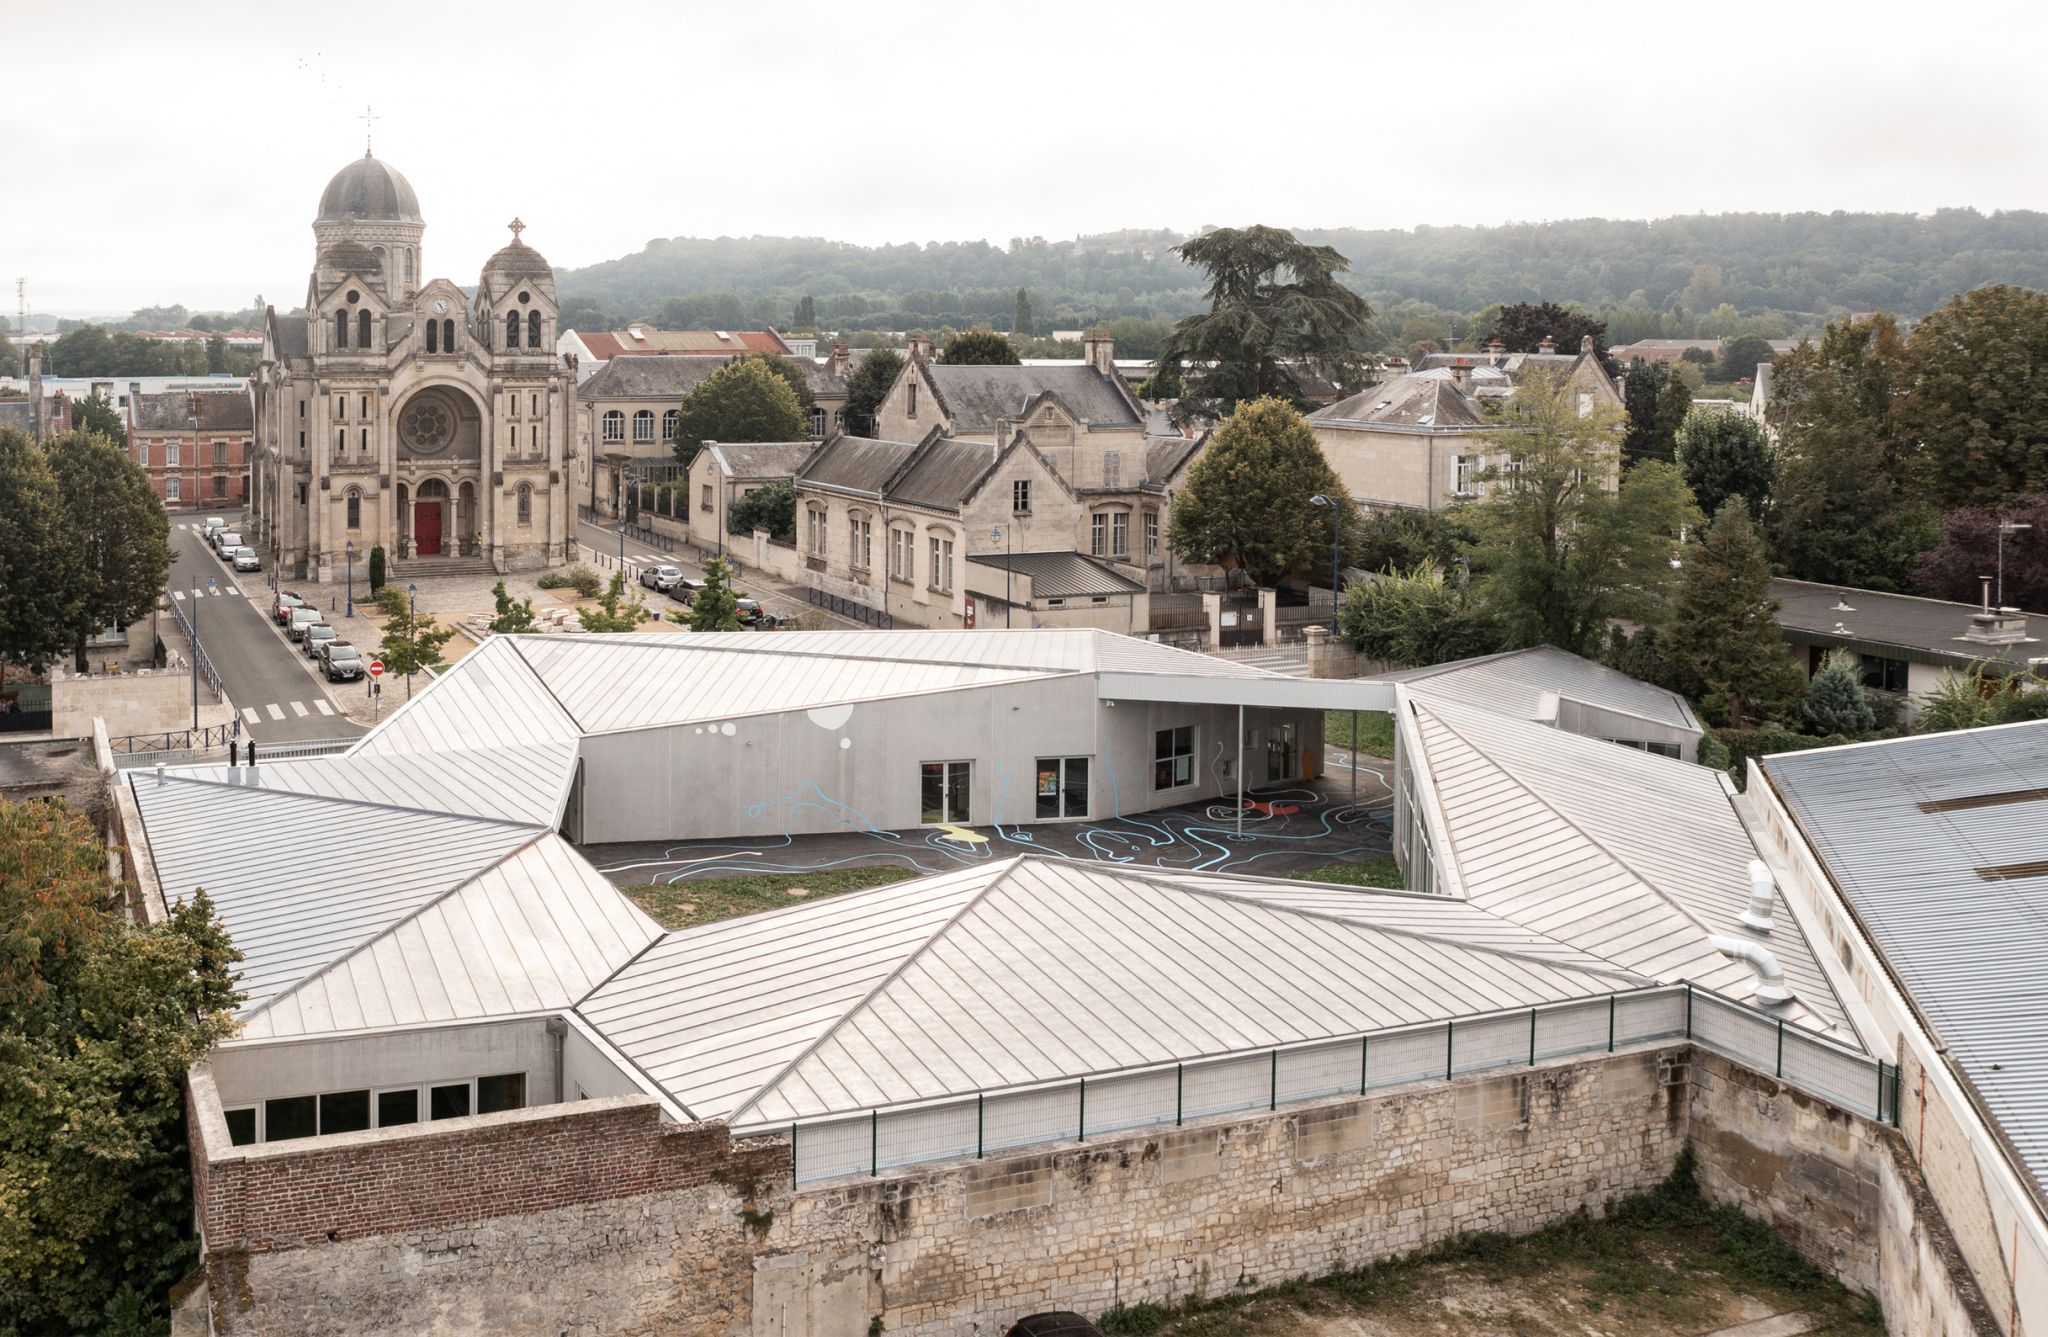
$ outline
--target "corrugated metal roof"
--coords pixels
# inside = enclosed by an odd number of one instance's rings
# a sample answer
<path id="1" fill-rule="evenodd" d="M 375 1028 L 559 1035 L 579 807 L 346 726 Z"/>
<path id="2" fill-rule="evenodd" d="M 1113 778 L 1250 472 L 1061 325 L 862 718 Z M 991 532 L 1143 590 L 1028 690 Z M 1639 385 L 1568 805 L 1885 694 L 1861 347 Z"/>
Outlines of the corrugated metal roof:
<path id="1" fill-rule="evenodd" d="M 273 999 L 246 1021 L 244 1038 L 270 1038 L 425 1022 L 445 1022 L 569 1007 L 658 937 L 660 928 L 553 834 L 546 833 L 449 893 L 439 896 L 327 968 Z"/>
<path id="2" fill-rule="evenodd" d="M 1554 692 L 1563 697 L 1674 728 L 1699 731 L 1700 725 L 1681 696 L 1556 647 L 1542 646 L 1376 675 L 1378 680 L 1408 683 L 1452 700 L 1485 707 L 1525 719 L 1540 718 L 1543 693 Z"/>
<path id="3" fill-rule="evenodd" d="M 1447 840 L 1440 852 L 1453 860 L 1464 897 L 1473 905 L 1667 984 L 1686 980 L 1742 1002 L 1754 1000 L 1755 978 L 1749 967 L 1712 949 L 1707 940 L 1713 934 L 1744 936 L 1737 917 L 1748 904 L 1747 862 L 1757 856 L 1715 770 L 1646 754 L 1439 699 L 1407 696 Z M 1781 1011 L 1787 1019 L 1861 1046 L 1780 894 L 1770 946 L 1798 1000 Z"/>
<path id="4" fill-rule="evenodd" d="M 1897 977 L 2020 1154 L 2037 1184 L 2048 1190 L 2048 981 L 2041 965 L 2048 952 L 2048 873 L 1986 879 L 1978 870 L 2048 862 L 2048 721 L 1772 756 L 1760 765 Z M 1960 799 L 1976 803 L 1926 807 Z"/>
<path id="5" fill-rule="evenodd" d="M 540 834 L 532 825 L 411 811 L 378 804 L 279 792 L 266 788 L 129 772 L 165 900 L 175 905 L 204 887 L 244 955 L 240 983 L 250 1010 L 477 875 Z"/>
<path id="6" fill-rule="evenodd" d="M 1021 859 L 670 934 L 580 1005 L 582 1016 L 696 1116 L 771 1123 L 1562 1000 L 1604 995 L 1631 982 L 1613 969 L 1595 971 L 1415 930 L 1395 932 L 1364 922 L 1217 892 L 1205 876 L 1143 876 L 1069 861 Z M 1445 918 L 1471 923 L 1467 910 L 1444 901 Z"/>

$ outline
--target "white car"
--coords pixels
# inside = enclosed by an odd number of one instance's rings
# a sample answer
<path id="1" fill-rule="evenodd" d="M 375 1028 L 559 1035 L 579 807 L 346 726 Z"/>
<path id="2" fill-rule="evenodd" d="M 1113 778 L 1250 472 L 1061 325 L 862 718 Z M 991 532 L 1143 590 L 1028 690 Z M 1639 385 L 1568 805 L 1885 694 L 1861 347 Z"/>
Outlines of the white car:
<path id="1" fill-rule="evenodd" d="M 254 548 L 242 546 L 234 549 L 233 560 L 233 568 L 238 572 L 253 572 L 261 570 L 260 556 Z"/>
<path id="2" fill-rule="evenodd" d="M 217 533 L 215 547 L 223 560 L 230 560 L 235 552 L 243 546 L 242 537 L 238 532 L 223 529 Z"/>

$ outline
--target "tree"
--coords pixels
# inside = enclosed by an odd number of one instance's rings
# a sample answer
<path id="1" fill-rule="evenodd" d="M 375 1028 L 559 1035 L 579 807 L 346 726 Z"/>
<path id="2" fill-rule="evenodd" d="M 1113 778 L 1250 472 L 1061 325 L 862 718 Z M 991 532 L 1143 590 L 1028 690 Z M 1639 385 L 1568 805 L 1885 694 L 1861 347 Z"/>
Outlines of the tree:
<path id="1" fill-rule="evenodd" d="M 1218 229 L 1172 248 L 1188 263 L 1208 272 L 1208 312 L 1181 319 L 1163 343 L 1154 371 L 1178 370 L 1189 384 L 1180 408 L 1191 416 L 1221 418 L 1246 401 L 1275 396 L 1298 408 L 1307 406 L 1292 369 L 1299 366 L 1347 389 L 1361 383 L 1370 360 L 1361 350 L 1369 333 L 1370 309 L 1364 299 L 1336 279 L 1350 264 L 1334 247 L 1305 245 L 1284 229 L 1256 226 L 1243 229 Z"/>
<path id="2" fill-rule="evenodd" d="M 692 631 L 703 632 L 736 631 L 742 629 L 737 613 L 737 595 L 731 587 L 731 565 L 722 557 L 714 557 L 704 564 L 704 587 L 696 593 L 689 607 L 689 625 Z"/>
<path id="3" fill-rule="evenodd" d="M 1674 466 L 1650 460 L 1628 469 L 1612 492 L 1622 415 L 1602 406 L 1581 414 L 1576 390 L 1561 374 L 1530 372 L 1496 415 L 1507 429 L 1497 438 L 1507 458 L 1479 475 L 1487 494 L 1460 512 L 1478 536 L 1472 560 L 1486 604 L 1501 624 L 1509 645 L 1551 644 L 1581 655 L 1597 651 L 1613 618 L 1659 624 L 1668 617 L 1668 594 L 1675 577 L 1672 564 L 1681 532 L 1700 518 Z"/>
<path id="4" fill-rule="evenodd" d="M 768 353 L 748 354 L 749 359 L 757 360 L 789 385 L 796 397 L 800 408 L 807 416 L 815 404 L 815 396 L 808 377 L 791 360 Z M 726 440 L 731 438 L 714 437 L 706 439 Z"/>
<path id="5" fill-rule="evenodd" d="M 1623 443 L 1623 456 L 1628 462 L 1649 458 L 1671 459 L 1676 442 L 1661 442 L 1658 437 L 1660 404 L 1671 380 L 1669 368 L 1660 363 L 1648 363 L 1639 358 L 1633 360 L 1623 377 L 1622 392 L 1627 415 L 1627 431 Z"/>
<path id="6" fill-rule="evenodd" d="M 698 384 L 683 400 L 674 439 L 676 457 L 687 467 L 704 441 L 737 442 L 799 441 L 808 438 L 809 424 L 790 383 L 760 359 L 748 357 L 727 364 Z"/>
<path id="7" fill-rule="evenodd" d="M 949 365 L 1018 365 L 1020 360 L 1014 347 L 1008 338 L 984 325 L 977 325 L 963 333 L 955 335 L 943 348 L 939 361 Z"/>
<path id="8" fill-rule="evenodd" d="M 875 416 L 905 364 L 902 356 L 890 348 L 878 347 L 868 351 L 847 379 L 844 409 L 846 431 L 854 435 L 869 436 L 874 430 Z"/>
<path id="9" fill-rule="evenodd" d="M 107 873 L 107 852 L 90 819 L 59 802 L 0 803 L 0 1331 L 15 1333 L 116 1331 L 167 1329 L 166 1293 L 198 1257 L 190 1228 L 192 1192 L 184 1129 L 183 1081 L 187 1070 L 234 1030 L 233 966 L 239 959 L 202 890 L 152 926 L 129 922 L 123 888 Z"/>
<path id="10" fill-rule="evenodd" d="M 1360 524 L 1357 550 L 1346 549 L 1346 564 L 1369 572 L 1413 571 L 1427 565 L 1446 572 L 1466 546 L 1476 537 L 1456 512 L 1403 509 L 1368 512 Z"/>
<path id="11" fill-rule="evenodd" d="M 496 607 L 496 615 L 489 625 L 491 632 L 505 634 L 531 632 L 535 625 L 531 598 L 515 601 L 508 591 L 505 583 L 502 579 L 494 586 L 493 595 Z"/>
<path id="12" fill-rule="evenodd" d="M 385 582 L 387 557 L 382 545 L 376 545 L 370 550 L 368 576 L 370 590 L 373 595 L 384 586 Z"/>
<path id="13" fill-rule="evenodd" d="M 87 670 L 86 637 L 112 623 L 133 624 L 152 611 L 164 586 L 171 558 L 168 517 L 147 476 L 115 442 L 91 430 L 76 429 L 52 442 L 47 452 L 64 510 L 64 536 L 73 551 L 69 569 L 74 573 L 77 616 L 71 629 L 75 669 Z"/>
<path id="14" fill-rule="evenodd" d="M 1758 365 L 1774 360 L 1775 353 L 1767 339 L 1757 335 L 1742 335 L 1724 340 L 1716 368 L 1717 378 L 1723 381 L 1732 382 L 1754 378 Z"/>
<path id="15" fill-rule="evenodd" d="M 1845 648 L 1837 647 L 1826 655 L 1819 670 L 1812 677 L 1802 712 L 1808 731 L 1817 736 L 1865 737 L 1877 728 L 1876 716 L 1862 686 L 1860 665 L 1856 655 Z"/>
<path id="16" fill-rule="evenodd" d="M 411 698 L 414 674 L 443 665 L 442 648 L 454 634 L 455 627 L 419 626 L 416 606 L 407 592 L 393 589 L 388 592 L 392 595 L 393 615 L 388 618 L 378 655 L 390 673 L 404 677 L 407 683 L 407 698 Z"/>
<path id="17" fill-rule="evenodd" d="M 215 375 L 226 374 L 228 370 L 228 347 L 224 338 L 216 332 L 206 342 L 205 346 L 208 372 Z"/>
<path id="18" fill-rule="evenodd" d="M 1770 571 L 1763 542 L 1740 498 L 1728 499 L 1686 561 L 1671 630 L 1671 659 L 1681 692 L 1697 701 L 1706 720 L 1717 727 L 1742 728 L 1761 721 L 1795 722 L 1804 686 L 1774 617 L 1780 604 L 1769 593 Z"/>
<path id="19" fill-rule="evenodd" d="M 1500 627 L 1484 607 L 1434 565 L 1420 565 L 1406 572 L 1392 572 L 1377 578 L 1355 582 L 1345 589 L 1339 616 L 1340 632 L 1348 642 L 1366 656 L 1391 668 L 1416 667 L 1493 653 L 1502 647 Z"/>
<path id="20" fill-rule="evenodd" d="M 1260 586 L 1270 586 L 1291 572 L 1317 569 L 1326 558 L 1331 536 L 1328 508 L 1312 504 L 1309 497 L 1319 494 L 1336 500 L 1346 533 L 1356 539 L 1357 527 L 1354 504 L 1321 451 L 1313 432 L 1286 399 L 1271 397 L 1243 402 L 1224 422 L 1188 472 L 1186 483 L 1173 505 L 1167 542 L 1183 560 L 1245 570 Z"/>
<path id="21" fill-rule="evenodd" d="M 1731 496 L 1742 497 L 1754 521 L 1762 521 L 1775 473 L 1775 462 L 1767 435 L 1759 421 L 1743 413 L 1696 409 L 1688 413 L 1676 436 L 1676 460 L 1701 512 L 1716 515 L 1722 503 Z"/>
<path id="22" fill-rule="evenodd" d="M 1926 317 L 1913 332 L 1909 353 L 1912 388 L 1906 417 L 1913 435 L 1925 443 L 1927 495 L 1940 508 L 2000 505 L 2023 493 L 2048 489 L 2048 344 L 2048 294 L 1998 284 L 1964 293 Z"/>
<path id="23" fill-rule="evenodd" d="M 102 396 L 92 395 L 72 402 L 73 425 L 75 429 L 97 433 L 118 447 L 127 445 L 128 440 L 126 424 L 119 413 Z"/>
<path id="24" fill-rule="evenodd" d="M 86 604 L 83 594 L 84 573 L 76 571 L 76 549 L 67 535 L 64 501 L 43 449 L 23 433 L 0 427 L 0 662 L 17 664 L 37 672 L 73 648 L 79 619 Z"/>
<path id="25" fill-rule="evenodd" d="M 1014 305 L 1012 321 L 1012 333 L 1021 338 L 1030 338 L 1034 333 L 1032 305 L 1026 289 L 1021 287 L 1017 289 Z"/>
<path id="26" fill-rule="evenodd" d="M 792 482 L 781 480 L 758 487 L 746 493 L 734 502 L 728 512 L 728 532 L 745 535 L 764 529 L 776 540 L 787 543 L 795 541 L 795 497 Z"/>
<path id="27" fill-rule="evenodd" d="M 1540 303 L 1516 303 L 1500 306 L 1486 339 L 1500 341 L 1510 352 L 1537 353 L 1545 337 L 1553 340 L 1557 352 L 1572 354 L 1579 352 L 1582 338 L 1589 335 L 1593 338 L 1595 356 L 1604 362 L 1608 351 L 1606 322 L 1548 301 Z"/>
<path id="28" fill-rule="evenodd" d="M 585 333 L 608 331 L 612 326 L 612 318 L 600 303 L 588 296 L 578 295 L 565 298 L 560 305 L 557 318 L 557 328 L 563 331 L 579 331 Z"/>
<path id="29" fill-rule="evenodd" d="M 803 332 L 814 332 L 817 327 L 817 320 L 815 299 L 807 294 L 797 302 L 792 318 L 792 330 Z"/>
<path id="30" fill-rule="evenodd" d="M 632 631 L 644 619 L 645 611 L 636 590 L 629 601 L 626 597 L 624 571 L 615 571 L 605 591 L 597 596 L 598 608 L 579 611 L 579 619 L 585 631 L 596 633 L 619 633 Z"/>
<path id="31" fill-rule="evenodd" d="M 1881 314 L 1865 320 L 1831 323 L 1818 343 L 1807 342 L 1775 361 L 1775 395 L 1767 413 L 1778 434 L 1778 474 L 1768 523 L 1772 554 L 1781 572 L 1798 579 L 1886 591 L 1903 589 L 1918 553 L 1933 546 L 1939 534 L 1935 513 L 1918 498 L 1913 480 L 1920 467 L 1919 439 L 1900 411 L 1909 383 L 1908 351 L 1892 318 Z"/>
<path id="32" fill-rule="evenodd" d="M 1915 591 L 1932 597 L 1975 603 L 1981 596 L 1980 577 L 1995 575 L 2000 568 L 1999 520 L 2033 526 L 2008 534 L 2003 545 L 2003 603 L 2037 612 L 2048 611 L 2048 492 L 2036 492 L 2002 508 L 1971 508 L 1947 512 L 1941 519 L 1943 538 L 1937 547 L 1919 557 L 1913 567 L 1912 584 Z"/>

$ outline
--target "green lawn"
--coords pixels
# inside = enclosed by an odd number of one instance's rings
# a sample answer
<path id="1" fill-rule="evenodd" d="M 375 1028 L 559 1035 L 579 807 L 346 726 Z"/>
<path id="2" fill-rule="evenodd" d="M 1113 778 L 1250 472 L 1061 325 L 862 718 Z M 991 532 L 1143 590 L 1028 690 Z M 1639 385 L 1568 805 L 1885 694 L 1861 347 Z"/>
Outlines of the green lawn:
<path id="1" fill-rule="evenodd" d="M 1328 746 L 1349 748 L 1354 747 L 1363 754 L 1386 759 L 1392 759 L 1394 746 L 1394 729 L 1392 717 L 1388 712 L 1372 711 L 1357 711 L 1358 736 L 1355 746 L 1351 731 L 1352 711 L 1326 711 L 1325 740 Z"/>
<path id="2" fill-rule="evenodd" d="M 1391 855 L 1374 855 L 1361 860 L 1332 863 L 1288 874 L 1292 879 L 1378 888 L 1402 889 L 1405 885 L 1401 871 Z"/>
<path id="3" fill-rule="evenodd" d="M 627 888 L 625 892 L 665 929 L 680 929 L 794 904 L 804 899 L 827 896 L 900 881 L 917 875 L 911 870 L 895 867 L 854 867 L 803 873 L 725 877 Z"/>

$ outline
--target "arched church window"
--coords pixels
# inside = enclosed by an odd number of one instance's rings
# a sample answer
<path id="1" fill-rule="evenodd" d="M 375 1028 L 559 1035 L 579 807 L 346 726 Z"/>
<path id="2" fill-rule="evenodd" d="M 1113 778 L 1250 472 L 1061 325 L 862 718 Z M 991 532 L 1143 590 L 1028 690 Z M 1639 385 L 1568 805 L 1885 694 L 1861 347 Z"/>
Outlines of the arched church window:
<path id="1" fill-rule="evenodd" d="M 346 310 L 340 310 L 335 313 L 335 345 L 337 349 L 345 349 L 348 344 L 348 329 L 349 325 L 348 314 Z"/>
<path id="2" fill-rule="evenodd" d="M 357 333 L 357 343 L 359 347 L 366 348 L 371 347 L 371 313 L 366 309 L 358 312 Z"/>
<path id="3" fill-rule="evenodd" d="M 542 347 L 542 322 L 540 313 L 536 310 L 528 313 L 527 329 L 528 327 L 527 347 L 536 349 Z"/>
<path id="4" fill-rule="evenodd" d="M 439 351 L 439 321 L 429 320 L 426 323 L 426 350 L 430 355 Z"/>
<path id="5" fill-rule="evenodd" d="M 519 524 L 526 525 L 531 523 L 532 515 L 532 488 L 530 484 L 520 483 L 517 493 L 517 519 Z"/>
<path id="6" fill-rule="evenodd" d="M 404 266 L 404 277 L 406 284 L 414 283 L 414 253 L 412 249 L 408 248 L 405 253 Z"/>
<path id="7" fill-rule="evenodd" d="M 507 349 L 515 349 L 519 348 L 520 328 L 520 320 L 519 315 L 516 311 L 507 313 L 506 320 L 506 326 L 505 345 Z"/>
<path id="8" fill-rule="evenodd" d="M 455 322 L 450 318 L 442 322 L 442 335 L 443 351 L 451 353 L 455 351 Z"/>
<path id="9" fill-rule="evenodd" d="M 352 487 L 347 493 L 346 504 L 346 529 L 358 531 L 361 527 L 361 491 Z"/>

